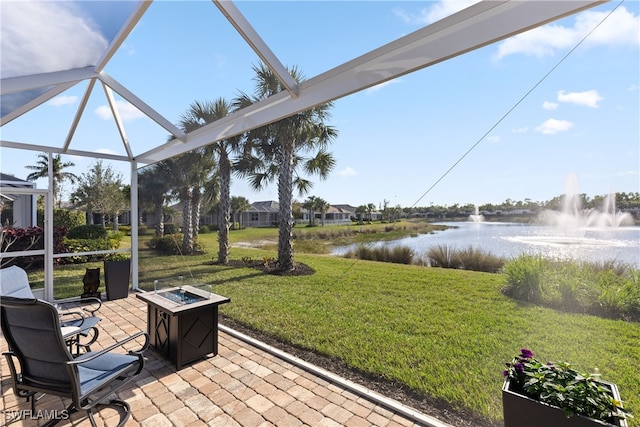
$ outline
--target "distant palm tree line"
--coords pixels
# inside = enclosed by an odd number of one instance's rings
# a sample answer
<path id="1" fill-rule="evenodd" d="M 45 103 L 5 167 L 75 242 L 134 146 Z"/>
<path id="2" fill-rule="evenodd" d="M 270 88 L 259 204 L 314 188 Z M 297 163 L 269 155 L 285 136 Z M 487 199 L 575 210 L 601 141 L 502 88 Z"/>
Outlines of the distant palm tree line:
<path id="1" fill-rule="evenodd" d="M 540 202 L 529 199 L 524 199 L 524 201 L 519 201 L 508 199 L 501 203 L 494 204 L 488 203 L 476 205 L 472 204 L 466 204 L 436 205 L 400 208 L 404 216 L 412 214 L 430 214 L 436 216 L 453 216 L 474 213 L 476 206 L 480 212 L 521 212 L 535 214 L 547 209 L 552 210 L 561 210 L 562 208 L 564 195 L 559 195 L 547 201 Z M 640 192 L 617 192 L 615 195 L 615 203 L 616 209 L 631 213 L 637 218 L 640 214 Z M 602 209 L 607 195 L 597 195 L 591 198 L 584 193 L 579 195 L 582 208 L 586 210 L 591 209 Z"/>

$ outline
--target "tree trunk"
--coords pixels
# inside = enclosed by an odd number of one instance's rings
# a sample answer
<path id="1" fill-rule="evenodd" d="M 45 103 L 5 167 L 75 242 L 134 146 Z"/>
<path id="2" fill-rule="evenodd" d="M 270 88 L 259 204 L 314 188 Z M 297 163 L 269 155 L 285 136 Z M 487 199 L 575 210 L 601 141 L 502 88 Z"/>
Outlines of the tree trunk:
<path id="1" fill-rule="evenodd" d="M 218 258 L 218 263 L 224 265 L 228 264 L 229 248 L 229 235 L 231 208 L 230 195 L 230 181 L 231 167 L 227 152 L 222 148 L 220 151 L 219 164 L 220 196 L 218 218 L 218 241 L 219 245 Z"/>
<path id="2" fill-rule="evenodd" d="M 191 249 L 195 252 L 195 243 L 197 240 L 199 233 L 199 226 L 200 216 L 202 201 L 202 195 L 200 189 L 193 190 L 192 201 L 192 225 L 193 243 Z"/>
<path id="3" fill-rule="evenodd" d="M 293 217 L 292 198 L 293 194 L 293 162 L 295 141 L 292 137 L 291 141 L 283 141 L 282 158 L 278 184 L 279 212 L 278 269 L 282 271 L 289 271 L 294 269 L 294 260 L 292 243 L 293 227 L 294 222 Z"/>
<path id="4" fill-rule="evenodd" d="M 155 208 L 156 221 L 155 228 L 156 234 L 156 238 L 160 238 L 159 239 L 164 237 L 164 216 L 163 205 L 161 204 L 157 204 Z"/>
<path id="5" fill-rule="evenodd" d="M 191 253 L 193 246 L 192 214 L 192 204 L 191 193 L 190 189 L 187 189 L 184 194 L 183 201 L 183 242 L 182 247 L 183 253 Z"/>

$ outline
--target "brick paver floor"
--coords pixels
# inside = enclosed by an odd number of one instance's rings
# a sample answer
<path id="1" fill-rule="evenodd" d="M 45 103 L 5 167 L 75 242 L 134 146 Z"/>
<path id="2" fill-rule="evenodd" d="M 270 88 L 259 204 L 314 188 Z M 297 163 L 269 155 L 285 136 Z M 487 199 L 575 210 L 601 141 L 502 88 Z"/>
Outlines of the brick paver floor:
<path id="1" fill-rule="evenodd" d="M 394 411 L 392 406 L 378 404 L 339 384 L 325 379 L 272 354 L 224 332 L 219 333 L 219 354 L 193 363 L 176 372 L 174 365 L 151 348 L 145 353 L 148 357 L 144 370 L 135 381 L 118 392 L 118 397 L 129 402 L 132 414 L 126 426 L 156 427 L 171 426 L 219 426 L 223 427 L 244 426 L 280 426 L 287 427 L 304 426 L 411 426 L 424 425 L 420 420 L 402 415 L 403 411 Z M 131 293 L 128 298 L 105 302 L 99 313 L 102 318 L 98 343 L 92 350 L 103 348 L 136 332 L 146 329 L 146 304 Z M 3 418 L 0 424 L 14 427 L 43 425 L 50 414 L 61 413 L 70 401 L 58 397 L 47 395 L 36 403 L 36 413 L 30 414 L 30 404 L 13 394 L 7 364 L 3 356 L 0 365 Z M 105 408 L 95 417 L 99 426 L 116 426 L 120 415 L 115 409 Z M 66 426 L 91 426 L 84 413 L 77 413 L 57 425 Z M 0 351 L 7 351 L 7 342 L 3 338 L 0 342 Z"/>

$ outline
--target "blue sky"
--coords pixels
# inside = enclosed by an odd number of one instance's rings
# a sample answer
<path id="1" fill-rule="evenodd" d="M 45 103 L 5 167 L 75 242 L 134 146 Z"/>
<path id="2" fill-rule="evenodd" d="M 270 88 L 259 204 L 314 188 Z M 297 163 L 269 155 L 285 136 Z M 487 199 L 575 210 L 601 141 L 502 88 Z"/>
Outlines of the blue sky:
<path id="1" fill-rule="evenodd" d="M 335 101 L 330 122 L 340 133 L 331 147 L 338 164 L 327 181 L 317 181 L 310 193 L 334 204 L 379 204 L 384 200 L 403 206 L 498 203 L 507 199 L 544 201 L 564 193 L 567 175 L 576 174 L 580 191 L 592 197 L 613 191 L 640 192 L 640 11 L 640 2 L 609 3 Z M 155 1 L 105 71 L 175 124 L 194 100 L 232 99 L 241 91 L 254 92 L 251 66 L 259 61 L 210 1 L 181 2 Z M 413 1 L 267 2 L 240 1 L 236 5 L 285 65 L 297 65 L 309 78 L 417 29 L 464 6 L 467 2 Z M 40 144 L 63 141 L 86 84 L 81 84 L 1 128 L 2 139 Z M 124 154 L 115 125 L 109 116 L 103 91 L 96 88 L 70 148 Z M 57 54 L 45 39 L 26 48 L 35 54 L 50 53 L 50 60 L 82 54 L 83 43 L 103 44 L 113 32 L 108 23 L 86 20 L 83 30 L 69 24 L 67 49 Z M 167 133 L 138 112 L 123 105 L 125 128 L 135 154 L 166 141 Z M 25 178 L 39 153 L 0 149 L 2 172 Z M 52 10 L 30 13 L 29 25 L 4 10 L 2 20 L 3 28 L 10 23 L 33 34 L 38 26 L 46 25 Z M 250 201 L 277 200 L 276 184 L 257 193 L 239 179 L 234 179 L 232 195 L 247 197 Z M 95 161 L 71 156 L 64 159 L 76 163 L 75 174 L 83 174 Z M 11 56 L 3 45 L 2 65 L 3 78 L 9 71 Z M 128 164 L 109 163 L 128 180 Z M 42 7 L 59 8 L 59 2 L 41 2 Z M 60 22 L 66 15 L 64 9 L 56 9 Z M 100 14 L 116 20 L 119 14 Z"/>

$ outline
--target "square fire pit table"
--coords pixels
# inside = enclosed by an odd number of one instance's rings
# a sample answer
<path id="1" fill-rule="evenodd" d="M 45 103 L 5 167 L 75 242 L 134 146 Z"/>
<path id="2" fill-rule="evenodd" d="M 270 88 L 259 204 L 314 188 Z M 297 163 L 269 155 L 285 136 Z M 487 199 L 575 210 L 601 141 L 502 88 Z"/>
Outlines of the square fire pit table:
<path id="1" fill-rule="evenodd" d="M 187 286 L 174 287 L 152 292 L 139 293 L 135 296 L 147 303 L 147 329 L 150 339 L 150 343 L 156 350 L 176 364 L 176 369 L 180 370 L 186 364 L 202 358 L 210 354 L 217 355 L 218 351 L 218 305 L 230 302 L 230 298 L 211 293 L 195 286 Z"/>

